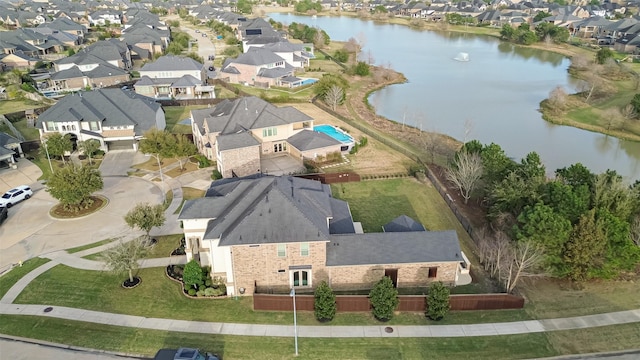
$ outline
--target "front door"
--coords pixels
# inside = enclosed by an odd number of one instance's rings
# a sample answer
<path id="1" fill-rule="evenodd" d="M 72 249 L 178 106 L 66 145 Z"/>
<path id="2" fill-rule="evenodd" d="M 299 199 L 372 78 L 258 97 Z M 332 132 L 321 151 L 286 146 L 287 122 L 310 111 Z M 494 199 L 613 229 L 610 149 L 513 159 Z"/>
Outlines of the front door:
<path id="1" fill-rule="evenodd" d="M 398 269 L 385 269 L 385 276 L 390 278 L 393 284 L 394 288 L 397 288 L 397 283 Z"/>

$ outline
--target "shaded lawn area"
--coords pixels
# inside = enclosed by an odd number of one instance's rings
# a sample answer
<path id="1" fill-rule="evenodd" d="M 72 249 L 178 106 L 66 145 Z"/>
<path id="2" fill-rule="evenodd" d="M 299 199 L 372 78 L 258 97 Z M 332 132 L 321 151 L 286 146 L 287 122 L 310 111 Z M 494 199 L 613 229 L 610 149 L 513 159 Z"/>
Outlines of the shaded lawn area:
<path id="1" fill-rule="evenodd" d="M 37 128 L 33 127 L 28 127 L 25 119 L 23 118 L 22 120 L 11 123 L 23 136 L 27 141 L 32 140 L 39 140 L 39 132 Z M 0 132 L 5 132 L 9 134 L 13 134 L 9 127 L 4 124 L 0 124 Z"/>
<path id="2" fill-rule="evenodd" d="M 211 299 L 190 299 L 182 295 L 179 284 L 167 278 L 164 268 L 140 269 L 138 274 L 143 280 L 142 285 L 128 290 L 119 286 L 126 275 L 75 269 L 60 264 L 32 281 L 18 297 L 15 303 L 32 304 L 43 304 L 72 307 L 107 312 L 152 317 L 199 321 L 248 323 L 292 324 L 294 315 L 290 312 L 273 312 L 253 311 L 253 297 Z M 441 322 L 433 322 L 427 319 L 423 313 L 400 313 L 384 325 L 395 325 L 461 324 L 466 323 L 513 321 L 527 319 L 527 314 L 522 310 L 501 311 L 453 312 Z M 339 313 L 334 320 L 324 325 L 382 325 L 368 312 L 363 313 Z M 308 325 L 323 325 L 316 321 L 313 312 L 298 311 L 298 323 Z"/>
<path id="3" fill-rule="evenodd" d="M 165 113 L 166 127 L 165 129 L 170 132 L 178 134 L 191 134 L 191 126 L 189 125 L 179 124 L 179 122 L 185 119 L 190 117 L 190 111 L 194 109 L 198 109 L 207 108 L 207 105 L 196 105 L 192 106 L 164 106 L 163 109 Z"/>
<path id="4" fill-rule="evenodd" d="M 160 167 L 159 167 L 157 159 L 154 157 L 150 156 L 148 160 L 142 163 L 136 164 L 132 166 L 133 168 L 151 171 L 159 171 Z M 178 161 L 174 158 L 162 158 L 161 163 L 162 169 L 164 174 L 166 170 L 165 167 L 174 163 Z"/>
<path id="5" fill-rule="evenodd" d="M 104 325 L 49 318 L 41 318 L 29 316 L 0 315 L 0 332 L 7 334 L 64 343 L 76 346 L 152 356 L 161 348 L 194 347 L 217 354 L 224 359 L 294 359 L 294 342 L 292 338 L 237 336 L 188 333 L 147 330 Z M 462 358 L 485 359 L 511 359 L 553 356 L 558 353 L 550 346 L 545 334 L 533 334 L 487 337 L 450 338 L 299 338 L 299 359 L 443 359 Z"/>
<path id="6" fill-rule="evenodd" d="M 157 240 L 156 244 L 152 246 L 147 254 L 144 258 L 160 258 L 169 257 L 172 251 L 178 248 L 180 244 L 180 239 L 184 236 L 181 234 L 175 234 L 173 235 L 151 236 Z M 85 259 L 98 261 L 102 261 L 102 256 L 104 252 L 99 252 L 82 257 Z M 88 245 L 90 249 L 91 248 L 99 246 L 99 245 L 92 246 Z M 99 241 L 97 244 L 101 245 Z"/>

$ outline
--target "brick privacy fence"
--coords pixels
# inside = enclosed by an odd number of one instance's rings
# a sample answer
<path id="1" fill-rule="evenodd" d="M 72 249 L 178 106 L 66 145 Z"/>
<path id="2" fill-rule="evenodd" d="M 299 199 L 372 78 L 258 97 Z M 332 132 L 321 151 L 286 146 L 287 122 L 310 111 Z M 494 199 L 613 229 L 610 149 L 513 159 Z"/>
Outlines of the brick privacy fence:
<path id="1" fill-rule="evenodd" d="M 511 309 L 519 309 L 523 308 L 525 300 L 521 297 L 509 294 L 464 294 L 462 295 L 450 295 L 450 302 L 451 310 L 461 311 L 470 310 L 488 310 Z M 260 294 L 254 293 L 253 298 L 254 306 L 254 310 L 273 311 L 293 311 L 293 306 L 292 298 L 288 295 Z M 368 312 L 371 308 L 368 295 L 336 295 L 337 312 Z M 407 312 L 423 312 L 426 307 L 426 296 L 422 295 L 399 295 L 399 302 L 398 311 Z M 314 295 L 296 295 L 296 306 L 297 310 L 306 311 L 314 311 Z"/>

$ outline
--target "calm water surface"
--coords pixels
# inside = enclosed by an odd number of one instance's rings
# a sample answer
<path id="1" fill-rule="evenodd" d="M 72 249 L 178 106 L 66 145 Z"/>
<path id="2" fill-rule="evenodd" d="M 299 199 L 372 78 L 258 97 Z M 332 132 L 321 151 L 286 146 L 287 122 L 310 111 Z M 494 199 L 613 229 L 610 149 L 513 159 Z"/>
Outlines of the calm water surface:
<path id="1" fill-rule="evenodd" d="M 407 83 L 390 86 L 371 95 L 369 101 L 381 116 L 426 130 L 444 133 L 462 141 L 476 139 L 484 143 L 498 143 L 508 155 L 518 160 L 531 151 L 539 153 L 550 175 L 558 168 L 581 162 L 598 174 L 610 168 L 632 180 L 640 179 L 640 143 L 622 140 L 570 127 L 553 125 L 543 120 L 538 110 L 540 102 L 557 86 L 562 86 L 569 92 L 573 91 L 572 79 L 566 74 L 570 60 L 559 54 L 514 46 L 491 37 L 465 34 L 414 30 L 404 26 L 389 24 L 381 24 L 349 17 L 323 17 L 313 18 L 288 14 L 271 14 L 272 19 L 285 23 L 297 22 L 319 27 L 326 31 L 332 39 L 345 41 L 352 37 L 364 37 L 366 41 L 361 57 L 366 58 L 370 54 L 376 64 L 390 64 L 393 69 L 403 73 L 408 79 Z M 468 53 L 470 61 L 460 62 L 453 59 L 460 52 Z"/>

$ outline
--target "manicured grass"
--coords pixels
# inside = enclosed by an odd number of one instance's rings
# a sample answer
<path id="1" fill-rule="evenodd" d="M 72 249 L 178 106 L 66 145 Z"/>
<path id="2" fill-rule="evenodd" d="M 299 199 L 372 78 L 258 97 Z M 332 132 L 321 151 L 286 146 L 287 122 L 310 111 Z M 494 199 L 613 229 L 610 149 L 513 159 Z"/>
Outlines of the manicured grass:
<path id="1" fill-rule="evenodd" d="M 0 298 L 2 298 L 13 285 L 24 276 L 33 270 L 46 263 L 50 261 L 49 259 L 41 258 L 33 258 L 23 262 L 22 266 L 18 266 L 9 271 L 0 277 Z"/>
<path id="2" fill-rule="evenodd" d="M 191 200 L 203 197 L 205 195 L 206 191 L 189 187 L 184 187 L 182 188 L 183 196 L 183 200 L 180 206 L 176 209 L 175 214 L 178 214 L 181 210 L 184 204 L 187 200 Z"/>
<path id="3" fill-rule="evenodd" d="M 634 281 L 593 281 L 584 283 L 581 287 L 577 287 L 567 280 L 547 279 L 525 281 L 519 287 L 529 301 L 526 308 L 529 313 L 535 318 L 546 318 L 567 317 L 602 313 L 640 308 L 640 289 L 638 285 L 639 277 L 635 277 Z"/>
<path id="4" fill-rule="evenodd" d="M 149 317 L 169 318 L 198 321 L 281 324 L 290 324 L 293 320 L 292 312 L 271 312 L 253 311 L 252 297 L 246 297 L 219 299 L 189 299 L 182 295 L 180 285 L 166 277 L 163 268 L 141 269 L 138 274 L 143 280 L 142 285 L 130 290 L 123 289 L 120 284 L 126 275 L 117 275 L 112 273 L 80 270 L 59 265 L 36 278 L 18 297 L 15 303 L 46 304 Z M 511 311 L 455 312 L 442 321 L 435 323 L 426 319 L 423 313 L 400 313 L 387 323 L 391 325 L 459 324 L 466 323 L 512 321 L 527 319 L 525 311 Z M 369 312 L 363 313 L 341 313 L 331 322 L 324 325 L 381 325 Z M 309 325 L 322 325 L 315 320 L 313 313 L 299 311 L 298 316 L 299 323 Z M 177 242 L 179 235 L 175 235 L 176 245 L 166 247 L 177 247 Z M 85 281 L 90 278 L 90 282 Z"/>
<path id="5" fill-rule="evenodd" d="M 110 350 L 152 356 L 161 348 L 195 347 L 218 354 L 222 359 L 424 359 L 443 359 L 462 358 L 485 359 L 514 359 L 552 356 L 557 354 L 551 347 L 544 334 L 534 334 L 488 337 L 446 338 L 299 338 L 299 357 L 294 357 L 294 342 L 292 338 L 261 337 L 249 337 L 171 332 L 118 327 L 49 318 L 26 316 L 0 315 L 0 332 L 7 334 L 64 343 L 82 347 Z"/>
<path id="6" fill-rule="evenodd" d="M 162 108 L 165 112 L 166 130 L 173 133 L 182 134 L 191 134 L 191 126 L 189 125 L 179 124 L 179 122 L 185 119 L 190 117 L 190 111 L 194 109 L 199 109 L 206 108 L 206 105 L 200 105 L 196 106 L 166 106 Z"/>
<path id="7" fill-rule="evenodd" d="M 197 161 L 196 163 L 187 160 L 183 160 L 183 168 L 185 169 L 181 169 L 180 166 L 177 167 L 168 171 L 164 174 L 172 178 L 178 177 L 179 176 L 199 169 Z"/>
<path id="8" fill-rule="evenodd" d="M 165 210 L 169 207 L 173 200 L 173 191 L 169 189 L 165 195 L 165 199 L 163 203 L 163 206 Z"/>
<path id="9" fill-rule="evenodd" d="M 31 140 L 35 140 L 39 139 L 39 133 L 37 129 L 33 127 L 27 127 L 26 119 L 22 119 L 22 120 L 12 123 L 15 128 L 20 132 L 27 141 Z M 5 132 L 12 134 L 8 126 L 4 125 L 5 124 L 0 124 L 0 131 Z"/>
<path id="10" fill-rule="evenodd" d="M 172 251 L 178 248 L 180 244 L 180 240 L 183 236 L 183 234 L 176 234 L 172 235 L 158 236 L 153 237 L 158 241 L 151 249 L 146 257 L 147 258 L 158 258 L 169 257 Z"/>
<path id="11" fill-rule="evenodd" d="M 94 243 L 67 249 L 67 253 L 71 254 L 101 246 L 111 242 L 115 240 L 113 239 L 104 239 L 106 240 L 99 241 Z"/>
<path id="12" fill-rule="evenodd" d="M 151 171 L 159 171 L 159 168 L 157 160 L 155 157 L 150 157 L 149 160 L 145 161 L 145 162 L 134 165 L 133 168 L 146 170 Z M 163 174 L 165 170 L 165 167 L 177 161 L 175 158 L 165 158 L 161 160 L 161 165 L 163 168 Z"/>
<path id="13" fill-rule="evenodd" d="M 0 101 L 0 114 L 5 114 L 23 111 L 27 109 L 34 109 L 43 106 L 42 104 L 31 100 L 19 100 L 14 99 L 8 100 Z"/>
<path id="14" fill-rule="evenodd" d="M 634 349 L 638 349 L 640 342 L 640 323 L 632 323 L 600 327 L 587 329 L 551 332 L 547 334 L 548 340 L 556 351 L 563 354 L 588 353 Z"/>

